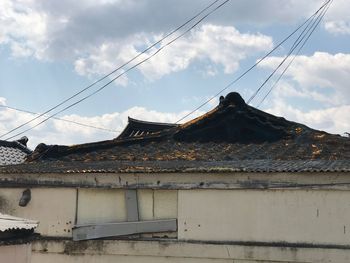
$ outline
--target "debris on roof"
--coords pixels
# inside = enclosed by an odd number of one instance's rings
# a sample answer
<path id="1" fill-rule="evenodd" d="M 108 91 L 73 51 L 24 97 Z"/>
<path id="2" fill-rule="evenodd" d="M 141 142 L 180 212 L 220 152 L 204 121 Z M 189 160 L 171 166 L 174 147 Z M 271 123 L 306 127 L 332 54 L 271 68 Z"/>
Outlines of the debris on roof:
<path id="1" fill-rule="evenodd" d="M 124 135 L 112 140 L 69 146 L 50 145 L 40 144 L 28 158 L 25 166 L 16 166 L 23 172 L 31 170 L 33 172 L 53 171 L 55 166 L 59 171 L 68 171 L 68 167 L 79 166 L 79 170 L 98 170 L 100 163 L 105 162 L 105 170 L 119 172 L 124 170 L 122 163 L 129 163 L 131 171 L 138 162 L 140 167 L 146 167 L 147 162 L 151 171 L 156 171 L 159 163 L 171 162 L 171 170 L 179 170 L 175 167 L 180 163 L 192 166 L 197 162 L 208 162 L 212 164 L 226 162 L 235 169 L 242 171 L 247 170 L 239 164 L 245 164 L 250 172 L 261 169 L 267 171 L 272 169 L 264 165 L 284 161 L 288 171 L 296 169 L 292 161 L 304 162 L 317 161 L 324 162 L 338 160 L 342 164 L 336 169 L 348 169 L 350 165 L 350 142 L 349 138 L 312 129 L 302 124 L 294 122 L 266 113 L 246 104 L 238 93 L 230 93 L 225 98 L 221 98 L 218 106 L 209 112 L 189 122 L 179 125 L 152 123 L 129 119 L 129 123 L 124 131 Z M 326 170 L 324 165 L 316 162 L 316 170 Z M 315 164 L 314 162 L 311 167 L 304 168 L 311 171 Z M 2 168 L 2 173 L 11 169 Z M 134 137 L 136 130 L 140 132 Z M 180 165 L 181 169 L 186 169 Z"/>
<path id="2" fill-rule="evenodd" d="M 255 159 L 251 160 L 247 159 L 245 160 L 230 160 L 218 161 L 212 160 L 208 161 L 202 160 L 196 160 L 192 161 L 188 160 L 152 161 L 113 161 L 109 160 L 95 161 L 70 161 L 66 162 L 60 161 L 48 161 L 27 163 L 13 166 L 0 167 L 0 173 L 5 174 L 47 174 L 51 173 L 64 174 L 85 173 L 85 174 L 108 173 L 230 173 L 234 172 L 263 173 L 298 173 L 305 172 L 310 173 L 327 172 L 336 174 L 340 172 L 350 172 L 350 164 L 349 160 L 281 160 Z M 11 182 L 3 182 L 6 184 L 12 185 Z"/>
<path id="3" fill-rule="evenodd" d="M 10 141 L 12 142 L 0 140 L 0 165 L 11 165 L 16 164 L 23 163 L 28 155 L 32 153 L 32 151 L 28 148 L 27 147 L 28 138 L 24 136 L 20 139 L 16 141 Z"/>

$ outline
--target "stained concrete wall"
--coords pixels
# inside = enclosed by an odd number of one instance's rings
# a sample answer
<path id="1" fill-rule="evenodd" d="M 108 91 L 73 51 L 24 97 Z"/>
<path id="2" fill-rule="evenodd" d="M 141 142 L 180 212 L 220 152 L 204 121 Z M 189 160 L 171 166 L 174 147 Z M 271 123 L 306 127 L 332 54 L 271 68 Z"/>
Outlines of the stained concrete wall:
<path id="1" fill-rule="evenodd" d="M 76 189 L 68 188 L 34 188 L 31 192 L 31 200 L 25 208 L 18 205 L 20 199 L 24 190 L 23 188 L 0 188 L 0 212 L 20 217 L 39 221 L 39 226 L 35 231 L 45 236 L 52 236 L 71 237 L 71 229 L 74 224 L 76 209 Z"/>
<path id="2" fill-rule="evenodd" d="M 115 222 L 126 221 L 126 216 L 125 197 L 124 190 L 118 189 L 113 189 L 109 190 L 103 189 L 79 189 L 78 193 L 77 206 L 77 224 L 96 223 L 106 223 Z"/>
<path id="3" fill-rule="evenodd" d="M 17 244 L 13 245 L 0 245 L 0 262 L 3 263 L 31 263 L 31 245 L 29 244 L 21 244 L 15 245 Z"/>
<path id="4" fill-rule="evenodd" d="M 278 242 L 350 245 L 350 191 L 302 190 L 195 190 L 186 191 L 181 190 L 179 194 L 178 215 L 178 238 L 184 240 L 238 241 Z"/>
<path id="5" fill-rule="evenodd" d="M 121 189 L 98 189 L 50 188 L 31 188 L 31 199 L 26 207 L 21 207 L 18 203 L 25 188 L 0 188 L 0 212 L 39 221 L 39 226 L 36 231 L 44 236 L 65 237 L 72 237 L 71 229 L 76 222 L 78 224 L 119 222 L 126 221 L 125 190 Z M 142 190 L 141 188 L 138 192 L 138 203 L 140 220 L 148 220 L 177 218 L 177 190 Z M 163 233 L 163 236 L 176 237 L 177 233 Z M 151 238 L 154 235 L 144 235 Z M 161 236 L 158 232 L 155 236 Z"/>
<path id="6" fill-rule="evenodd" d="M 228 262 L 232 263 L 293 262 L 314 262 L 343 263 L 350 262 L 350 251 L 349 249 L 297 247 L 286 247 L 230 244 L 217 244 L 205 242 L 192 242 L 167 240 L 159 241 L 112 240 L 95 240 L 79 242 L 56 240 L 35 241 L 33 244 L 33 250 L 32 263 L 54 262 L 57 263 L 78 263 L 82 262 L 86 263 L 131 262 L 140 262 L 144 263 L 159 262 L 169 263 L 178 262 L 185 262 L 192 263 L 196 262 L 215 263 Z"/>
<path id="7" fill-rule="evenodd" d="M 350 245 L 350 191 L 328 190 L 219 190 L 210 189 L 196 190 L 145 190 L 139 189 L 138 194 L 140 220 L 178 218 L 178 238 L 182 240 L 227 241 L 280 242 L 343 245 Z M 124 190 L 120 189 L 85 189 L 63 188 L 32 188 L 32 199 L 26 207 L 20 207 L 18 203 L 24 188 L 0 188 L 0 212 L 40 221 L 37 232 L 45 236 L 71 237 L 71 229 L 77 219 L 78 224 L 91 223 L 122 222 L 126 220 L 126 214 Z M 176 234 L 169 234 L 168 237 L 176 237 Z"/>
<path id="8" fill-rule="evenodd" d="M 246 262 L 350 262 L 350 188 L 350 175 L 321 175 L 315 186 L 316 175 L 277 175 L 270 175 L 275 179 L 269 181 L 271 188 L 279 187 L 284 189 L 246 189 L 250 187 L 261 187 L 255 183 L 262 176 L 268 181 L 267 175 L 257 175 L 253 181 L 251 175 L 209 174 L 191 175 L 187 177 L 170 174 L 157 176 L 153 174 L 150 179 L 145 175 L 136 178 L 135 184 L 154 186 L 158 184 L 169 189 L 159 189 L 143 188 L 137 190 L 140 220 L 178 218 L 178 233 L 160 235 L 146 234 L 138 237 L 170 237 L 177 241 L 173 243 L 164 238 L 153 241 L 140 241 L 136 242 L 115 240 L 88 243 L 74 242 L 67 248 L 64 240 L 58 240 L 52 247 L 47 240 L 37 241 L 33 248 L 33 262 L 93 262 Z M 116 187 L 112 189 L 105 187 L 76 188 L 68 185 L 51 187 L 43 186 L 32 188 L 32 199 L 26 207 L 19 207 L 18 203 L 24 188 L 14 187 L 10 188 L 0 187 L 0 212 L 41 221 L 37 232 L 45 236 L 71 238 L 71 228 L 74 223 L 95 223 L 118 222 L 126 220 L 125 189 Z M 102 182 L 103 178 L 119 183 L 112 175 L 93 175 L 100 178 L 92 181 Z M 71 252 L 71 248 L 84 246 L 88 244 L 86 248 Z M 301 183 L 291 190 L 289 185 L 295 185 L 295 181 Z M 69 177 L 78 184 L 77 178 Z M 146 184 L 140 184 L 142 178 Z M 284 184 L 280 183 L 283 178 Z"/>

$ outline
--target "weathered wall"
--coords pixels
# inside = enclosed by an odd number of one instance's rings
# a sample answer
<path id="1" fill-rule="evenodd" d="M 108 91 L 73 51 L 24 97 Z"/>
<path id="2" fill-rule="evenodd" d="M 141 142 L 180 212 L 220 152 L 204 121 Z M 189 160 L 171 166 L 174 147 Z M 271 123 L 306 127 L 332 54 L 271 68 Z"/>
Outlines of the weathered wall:
<path id="1" fill-rule="evenodd" d="M 33 247 L 33 262 L 100 262 L 259 262 L 350 262 L 350 190 L 350 174 L 270 174 L 234 174 L 192 174 L 186 175 L 168 174 L 134 175 L 130 174 L 120 175 L 93 175 L 61 176 L 63 183 L 59 185 L 57 179 L 60 175 L 43 175 L 46 184 L 32 185 L 32 199 L 26 207 L 20 207 L 18 203 L 24 188 L 6 183 L 6 187 L 0 183 L 0 212 L 41 221 L 37 231 L 46 236 L 66 238 L 71 238 L 71 228 L 74 224 L 118 222 L 126 221 L 125 189 L 132 185 L 132 189 L 137 188 L 139 216 L 140 220 L 148 220 L 174 218 L 178 218 L 178 233 L 146 234 L 138 235 L 139 238 L 171 237 L 179 240 L 173 243 L 164 239 L 153 241 L 127 241 L 115 240 L 94 241 L 84 248 L 85 243 L 60 240 L 51 243 L 44 240 L 36 241 Z M 66 243 L 76 244 L 67 248 Z M 78 183 L 85 187 L 79 189 Z M 81 249 L 74 250 L 74 246 Z"/>
<path id="2" fill-rule="evenodd" d="M 126 216 L 125 199 L 124 190 L 118 189 L 107 190 L 103 189 L 79 189 L 78 193 L 77 218 L 77 224 L 96 223 L 106 223 L 115 222 L 126 221 Z"/>
<path id="3" fill-rule="evenodd" d="M 25 208 L 18 205 L 20 198 L 25 188 L 0 188 L 0 212 L 39 221 L 39 226 L 36 231 L 42 235 L 47 236 L 72 237 L 71 229 L 75 223 L 79 224 L 119 222 L 126 221 L 125 190 L 121 189 L 96 189 L 52 188 L 31 188 L 31 200 Z M 144 190 L 140 189 L 138 192 L 138 204 L 140 215 L 140 220 L 166 219 L 171 218 L 177 218 L 177 190 Z M 170 237 L 177 237 L 176 233 L 162 233 Z M 153 235 L 144 235 L 148 237 Z M 161 234 L 154 234 L 158 236 Z"/>
<path id="4" fill-rule="evenodd" d="M 203 242 L 190 242 L 165 240 L 159 241 L 108 240 L 95 240 L 78 242 L 58 240 L 53 240 L 49 241 L 35 241 L 33 244 L 33 250 L 32 263 L 42 263 L 46 262 L 65 263 L 82 262 L 86 263 L 131 262 L 138 262 L 142 263 L 153 262 L 162 262 L 166 263 L 181 262 L 185 262 L 192 263 L 196 262 L 215 263 L 228 262 L 232 263 L 293 262 L 314 262 L 343 263 L 350 262 L 350 250 L 339 248 L 328 248 L 328 249 L 305 247 L 283 247 L 255 245 L 223 244 L 218 244 Z"/>
<path id="5" fill-rule="evenodd" d="M 346 245 L 350 244 L 350 191 L 302 190 L 194 190 L 187 191 L 179 190 L 178 233 L 179 239 L 188 240 L 236 241 L 283 242 L 298 243 L 329 244 Z"/>
<path id="6" fill-rule="evenodd" d="M 36 231 L 41 234 L 47 236 L 58 236 L 67 237 L 71 236 L 71 229 L 74 224 L 76 207 L 76 190 L 71 188 L 34 188 L 31 192 L 31 200 L 25 208 L 18 205 L 20 199 L 24 188 L 0 188 L 0 198 L 3 204 L 0 208 L 0 212 L 10 214 L 14 216 L 31 219 L 39 221 L 39 225 Z"/>
<path id="7" fill-rule="evenodd" d="M 4 246 L 6 245 L 0 245 L 0 262 L 3 263 L 31 263 L 31 245 L 29 244 L 20 244 L 16 245 L 10 245 Z"/>
<path id="8" fill-rule="evenodd" d="M 109 255 L 97 255 L 99 254 L 91 255 L 80 255 L 76 256 L 56 254 L 34 254 L 33 257 L 32 263 L 42 263 L 46 262 L 65 263 L 116 263 L 114 262 L 123 263 L 232 263 L 232 260 L 203 259 L 203 258 L 196 259 L 190 258 L 171 258 L 161 257 L 141 256 Z M 246 263 L 253 262 L 250 261 Z"/>
<path id="9" fill-rule="evenodd" d="M 350 199 L 350 191 L 328 190 L 218 190 L 211 189 L 199 190 L 140 190 L 138 192 L 140 220 L 178 218 L 178 238 L 184 240 L 281 242 L 344 245 L 350 244 L 350 207 L 348 203 Z M 52 236 L 71 237 L 71 229 L 76 220 L 77 224 L 92 223 L 120 222 L 126 220 L 126 214 L 124 190 L 120 189 L 85 189 L 63 188 L 32 188 L 32 199 L 26 207 L 19 207 L 18 202 L 24 188 L 0 188 L 0 211 L 17 216 L 41 221 L 37 231 L 45 236 Z M 168 236 L 176 237 L 176 233 Z M 144 235 L 149 237 L 154 235 Z"/>
<path id="10" fill-rule="evenodd" d="M 0 174 L 0 185 L 3 187 L 20 187 L 25 186 L 40 187 L 95 188 L 109 189 L 113 188 L 120 189 L 162 189 L 167 190 L 172 189 L 176 190 L 183 189 L 270 189 L 317 189 L 350 190 L 350 172 L 327 172 L 321 173 L 317 172 L 293 173 L 270 173 L 220 172 L 211 173 L 207 172 L 205 173 L 122 173 L 118 174 L 112 173 L 78 173 L 56 174 L 17 174 Z"/>

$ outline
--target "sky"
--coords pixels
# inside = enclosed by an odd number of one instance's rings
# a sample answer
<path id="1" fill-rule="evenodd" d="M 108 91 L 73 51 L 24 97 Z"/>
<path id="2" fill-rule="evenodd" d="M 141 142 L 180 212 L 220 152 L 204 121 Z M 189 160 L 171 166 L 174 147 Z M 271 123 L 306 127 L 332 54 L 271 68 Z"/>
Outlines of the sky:
<path id="1" fill-rule="evenodd" d="M 1 105 L 41 113 L 45 111 L 79 91 L 124 63 L 186 21 L 212 2 L 205 0 L 83 0 L 76 1 L 60 0 L 0 0 L 0 135 L 4 134 L 12 129 L 33 118 L 31 114 L 15 111 Z M 38 143 L 70 145 L 115 138 L 126 125 L 128 116 L 138 119 L 161 122 L 175 122 L 218 92 L 273 48 L 322 5 L 325 0 L 231 0 L 221 7 L 182 37 L 163 49 L 149 60 L 125 74 L 96 94 L 56 116 L 65 119 L 111 130 L 107 131 L 85 127 L 54 119 L 10 140 L 26 135 L 29 139 L 29 146 L 34 149 Z M 278 76 L 272 78 L 250 104 L 268 112 L 330 133 L 343 134 L 350 131 L 350 90 L 347 83 L 350 72 L 350 0 L 334 0 L 325 17 L 284 75 L 263 103 L 259 104 Z M 288 52 L 294 40 L 286 42 L 245 77 L 225 91 L 222 95 L 232 91 L 239 92 L 246 101 L 250 97 L 276 67 Z M 187 119 L 193 118 L 215 107 L 219 100 L 214 99 Z M 148 56 L 177 36 L 176 34 L 140 57 L 134 64 Z M 75 98 L 71 103 L 94 91 L 111 79 L 114 75 Z M 8 137 L 33 126 L 43 119 L 39 119 L 1 139 Z"/>

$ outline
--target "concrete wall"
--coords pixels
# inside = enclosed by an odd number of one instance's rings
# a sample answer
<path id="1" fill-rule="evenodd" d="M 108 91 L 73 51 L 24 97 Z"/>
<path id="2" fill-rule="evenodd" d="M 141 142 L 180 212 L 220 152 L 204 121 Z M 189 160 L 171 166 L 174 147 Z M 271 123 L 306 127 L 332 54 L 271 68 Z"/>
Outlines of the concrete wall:
<path id="1" fill-rule="evenodd" d="M 26 207 L 19 206 L 18 203 L 25 188 L 0 188 L 0 212 L 39 221 L 39 225 L 36 231 L 44 236 L 65 237 L 72 237 L 71 230 L 75 223 L 79 224 L 119 222 L 126 221 L 125 190 L 121 189 L 95 189 L 53 188 L 31 188 L 31 200 Z M 140 220 L 147 220 L 177 218 L 177 190 L 140 190 L 138 192 L 138 200 L 140 216 Z M 177 237 L 176 233 L 163 233 L 169 237 Z M 162 236 L 158 232 L 155 236 Z M 149 237 L 153 235 L 145 235 Z"/>
<path id="2" fill-rule="evenodd" d="M 46 236 L 52 236 L 71 237 L 71 229 L 74 224 L 76 209 L 76 189 L 68 188 L 33 188 L 31 191 L 31 200 L 25 208 L 18 205 L 20 199 L 25 188 L 0 188 L 0 212 L 20 217 L 39 221 L 39 225 L 36 232 Z"/>
<path id="3" fill-rule="evenodd" d="M 77 224 L 96 223 L 106 223 L 115 222 L 126 221 L 126 217 L 125 198 L 124 190 L 116 189 L 109 190 L 101 189 L 79 189 L 78 193 L 77 206 Z"/>
<path id="4" fill-rule="evenodd" d="M 350 261 L 350 249 L 331 248 L 325 249 L 320 248 L 294 247 L 261 246 L 257 245 L 219 244 L 204 242 L 190 242 L 166 240 L 160 241 L 107 240 L 95 240 L 78 242 L 57 240 L 46 241 L 35 241 L 33 244 L 33 250 L 32 263 L 54 262 L 57 263 L 84 263 L 131 262 L 149 263 L 158 262 L 170 263 L 177 262 L 195 263 L 193 262 L 215 263 L 228 262 L 232 263 L 293 262 L 322 262 L 345 263 Z"/>
<path id="5" fill-rule="evenodd" d="M 15 245 L 0 245 L 0 262 L 3 263 L 31 263 L 31 245 L 29 244 L 17 244 L 19 245 L 13 244 Z"/>
<path id="6" fill-rule="evenodd" d="M 267 175 L 233 174 L 197 174 L 186 177 L 176 174 L 158 175 L 127 175 L 129 182 L 134 179 L 134 186 L 139 185 L 137 192 L 139 215 L 140 220 L 178 218 L 178 233 L 147 234 L 138 235 L 139 241 L 105 240 L 101 241 L 77 242 L 69 241 L 72 236 L 71 229 L 74 224 L 119 222 L 126 221 L 125 188 L 116 185 L 112 189 L 102 184 L 121 181 L 111 175 L 94 175 L 95 179 L 88 183 L 99 182 L 98 186 L 82 188 L 68 186 L 79 181 L 70 175 L 67 186 L 55 187 L 42 186 L 31 188 L 32 198 L 27 207 L 21 207 L 17 204 L 25 187 L 0 187 L 0 212 L 41 221 L 37 231 L 45 236 L 54 238 L 59 237 L 63 239 L 52 241 L 43 240 L 35 242 L 33 246 L 33 262 L 95 262 L 242 262 L 350 262 L 350 175 L 321 175 L 317 180 L 317 175 L 272 175 L 268 185 L 260 180 L 259 176 L 268 182 Z M 165 188 L 151 189 L 155 184 Z M 142 238 L 151 238 L 156 241 L 146 241 Z"/>
<path id="7" fill-rule="evenodd" d="M 182 240 L 278 242 L 346 245 L 350 245 L 350 191 L 328 190 L 218 190 L 211 189 L 197 190 L 159 190 L 139 189 L 138 194 L 140 220 L 178 218 L 178 238 Z M 124 190 L 120 189 L 85 189 L 63 188 L 32 188 L 32 199 L 26 207 L 19 207 L 18 202 L 24 188 L 0 188 L 0 211 L 21 217 L 40 221 L 37 232 L 47 236 L 71 237 L 71 229 L 75 222 L 79 224 L 90 223 L 101 223 L 126 221 L 126 214 Z"/>
<path id="8" fill-rule="evenodd" d="M 279 242 L 348 245 L 350 244 L 350 191 L 301 190 L 198 190 L 184 191 L 179 191 L 178 232 L 179 239 L 186 240 L 237 241 Z"/>

